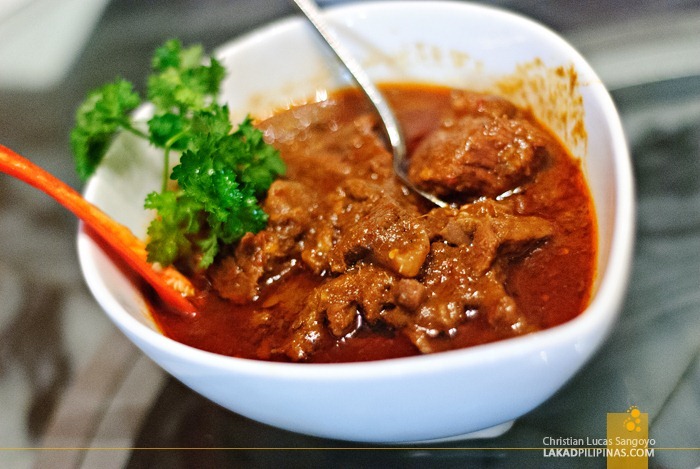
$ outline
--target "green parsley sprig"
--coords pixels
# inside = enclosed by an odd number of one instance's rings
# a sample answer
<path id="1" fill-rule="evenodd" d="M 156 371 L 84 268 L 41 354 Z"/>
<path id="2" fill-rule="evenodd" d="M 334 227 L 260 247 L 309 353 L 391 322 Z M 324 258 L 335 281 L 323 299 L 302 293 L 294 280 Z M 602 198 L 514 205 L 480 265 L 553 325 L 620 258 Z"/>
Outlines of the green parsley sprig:
<path id="1" fill-rule="evenodd" d="M 76 112 L 76 124 L 71 133 L 71 142 L 78 175 L 84 180 L 90 177 L 102 161 L 111 141 L 118 132 L 125 131 L 146 139 L 153 145 L 164 150 L 162 186 L 160 191 L 150 193 L 145 200 L 145 208 L 155 210 L 158 214 L 148 227 L 149 241 L 147 247 L 149 261 L 169 265 L 181 258 L 194 254 L 200 255 L 199 266 L 206 267 L 212 263 L 222 243 L 233 243 L 249 232 L 257 232 L 265 227 L 268 218 L 259 203 L 275 178 L 285 173 L 285 166 L 277 151 L 263 141 L 262 131 L 254 127 L 249 116 L 234 130 L 229 118 L 229 108 L 215 101 L 226 71 L 216 58 L 206 58 L 200 45 L 183 48 L 179 40 L 170 40 L 156 50 L 147 84 L 147 99 L 153 104 L 154 112 L 146 124 L 147 131 L 132 118 L 132 111 L 144 102 L 130 82 L 120 78 L 89 93 Z M 180 163 L 170 170 L 170 151 L 181 152 Z M 168 180 L 177 181 L 177 187 L 170 190 Z"/>

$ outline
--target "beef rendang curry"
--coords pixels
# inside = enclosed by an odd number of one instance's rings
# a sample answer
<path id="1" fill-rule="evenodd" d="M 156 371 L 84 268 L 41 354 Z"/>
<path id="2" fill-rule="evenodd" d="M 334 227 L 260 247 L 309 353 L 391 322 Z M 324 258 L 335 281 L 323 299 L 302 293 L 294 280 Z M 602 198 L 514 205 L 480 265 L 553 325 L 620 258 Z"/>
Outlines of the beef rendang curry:
<path id="1" fill-rule="evenodd" d="M 578 161 L 528 112 L 499 97 L 465 91 L 419 85 L 392 85 L 383 88 L 404 129 L 411 159 L 409 176 L 417 185 L 455 203 L 452 207 L 435 208 L 406 189 L 393 174 L 391 155 L 382 140 L 376 117 L 358 91 L 344 90 L 331 95 L 327 100 L 287 109 L 258 124 L 268 142 L 277 147 L 287 166 L 287 175 L 273 182 L 262 205 L 269 217 L 267 228 L 224 248 L 208 270 L 196 269 L 196 262 L 178 267 L 190 274 L 200 294 L 195 300 L 200 313 L 187 319 L 154 306 L 154 318 L 165 335 L 189 345 L 225 355 L 266 360 L 318 362 L 362 361 L 436 352 L 490 342 L 556 326 L 578 315 L 589 302 L 595 266 L 596 228 L 592 202 Z"/>

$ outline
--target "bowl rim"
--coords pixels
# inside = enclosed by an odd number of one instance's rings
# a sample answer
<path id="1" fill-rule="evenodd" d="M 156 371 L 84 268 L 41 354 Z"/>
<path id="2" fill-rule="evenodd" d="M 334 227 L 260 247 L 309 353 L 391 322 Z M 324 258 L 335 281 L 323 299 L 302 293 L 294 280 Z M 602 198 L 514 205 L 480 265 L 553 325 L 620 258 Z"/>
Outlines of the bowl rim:
<path id="1" fill-rule="evenodd" d="M 598 79 L 590 88 L 606 119 L 606 127 L 611 136 L 614 171 L 614 213 L 609 251 L 606 265 L 597 267 L 601 280 L 588 305 L 578 316 L 562 324 L 526 335 L 460 349 L 430 354 L 363 362 L 343 363 L 296 363 L 276 362 L 227 356 L 199 349 L 180 343 L 145 325 L 132 316 L 109 291 L 100 273 L 100 268 L 91 250 L 98 249 L 80 225 L 78 235 L 78 257 L 85 281 L 101 307 L 122 331 L 180 360 L 222 370 L 235 371 L 249 375 L 288 377 L 307 380 L 353 380 L 404 374 L 432 374 L 439 370 L 461 368 L 470 365 L 494 362 L 535 350 L 545 350 L 554 344 L 574 341 L 595 329 L 601 329 L 600 340 L 590 348 L 589 355 L 606 336 L 615 320 L 625 293 L 631 267 L 635 226 L 634 191 L 631 164 L 621 121 L 611 96 Z M 375 1 L 338 5 L 326 8 L 323 14 L 333 17 L 347 13 L 363 11 L 367 14 L 386 8 L 472 9 L 524 23 L 539 34 L 545 34 L 560 47 L 564 47 L 575 62 L 576 69 L 591 77 L 598 77 L 582 56 L 561 37 L 537 21 L 499 7 L 446 0 L 428 1 L 400 1 Z M 284 29 L 304 27 L 305 21 L 298 17 L 288 17 L 275 20 L 227 42 L 214 50 L 217 56 L 278 34 Z M 84 196 L 89 200 L 94 200 L 94 195 L 98 190 L 98 178 L 92 178 L 85 187 Z"/>

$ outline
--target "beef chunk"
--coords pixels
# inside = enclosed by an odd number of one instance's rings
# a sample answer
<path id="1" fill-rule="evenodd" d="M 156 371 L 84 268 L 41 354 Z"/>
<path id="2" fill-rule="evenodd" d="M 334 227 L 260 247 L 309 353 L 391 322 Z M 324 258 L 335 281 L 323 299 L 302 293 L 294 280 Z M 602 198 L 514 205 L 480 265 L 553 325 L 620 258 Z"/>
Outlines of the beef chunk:
<path id="1" fill-rule="evenodd" d="M 417 274 L 429 250 L 429 240 L 416 209 L 403 204 L 386 191 L 392 192 L 383 186 L 356 179 L 348 179 L 327 202 L 331 209 L 331 214 L 317 220 L 305 241 L 302 254 L 302 261 L 316 273 L 327 271 L 342 273 L 361 260 L 370 259 L 402 275 L 410 277 Z"/>
<path id="2" fill-rule="evenodd" d="M 369 179 L 374 175 L 384 179 L 393 177 L 390 154 L 376 131 L 377 119 L 373 113 L 348 116 L 339 114 L 338 103 L 333 100 L 328 100 L 322 104 L 301 106 L 288 113 L 280 113 L 263 123 L 262 127 L 268 141 L 273 142 L 287 162 L 287 177 L 291 180 L 299 181 L 307 185 L 312 191 L 320 191 L 325 194 L 330 193 L 343 181 L 350 177 Z"/>
<path id="3" fill-rule="evenodd" d="M 300 252 L 300 245 L 313 220 L 317 203 L 314 196 L 302 184 L 278 179 L 271 186 L 264 204 L 264 210 L 270 215 L 267 228 L 256 234 L 248 233 L 241 239 L 230 256 L 225 256 L 209 270 L 212 285 L 219 295 L 236 303 L 244 303 L 254 299 L 258 294 L 264 280 L 290 268 L 291 259 Z"/>
<path id="4" fill-rule="evenodd" d="M 265 211 L 269 216 L 268 225 L 266 230 L 271 235 L 267 237 L 266 252 L 268 263 L 266 271 L 274 271 L 274 264 L 278 264 L 297 254 L 301 248 L 300 242 L 308 231 L 315 217 L 315 212 L 317 208 L 317 202 L 313 192 L 308 191 L 306 187 L 300 183 L 283 180 L 277 180 L 271 185 L 263 207 Z"/>
<path id="5" fill-rule="evenodd" d="M 478 253 L 478 257 L 472 260 L 464 260 L 464 266 L 474 275 L 480 275 L 489 268 L 498 254 L 514 256 L 524 253 L 534 245 L 552 235 L 553 229 L 551 223 L 540 217 L 517 215 L 507 203 L 488 199 L 481 199 L 456 209 L 447 208 L 433 211 L 425 218 L 426 228 L 432 241 L 439 240 L 454 246 L 468 246 L 471 252 Z"/>
<path id="6" fill-rule="evenodd" d="M 292 325 L 292 335 L 281 351 L 296 361 L 305 359 L 317 348 L 328 330 L 334 337 L 342 337 L 351 333 L 365 321 L 371 324 L 384 320 L 388 312 L 396 309 L 394 303 L 394 288 L 398 281 L 396 275 L 384 269 L 368 264 L 361 264 L 314 289 L 306 300 L 304 308 Z M 395 311 L 391 317 L 395 321 L 398 316 Z"/>
<path id="7" fill-rule="evenodd" d="M 254 299 L 258 294 L 259 287 L 258 283 L 265 270 L 264 266 L 266 257 L 264 246 L 265 231 L 255 235 L 247 232 L 236 247 L 234 256 L 225 257 L 222 261 L 211 268 L 211 276 L 212 285 L 219 295 L 235 303 L 242 304 Z"/>
<path id="8" fill-rule="evenodd" d="M 531 329 L 506 290 L 502 267 L 509 257 L 523 254 L 550 236 L 553 232 L 551 224 L 542 218 L 515 215 L 506 203 L 483 199 L 455 210 L 447 208 L 443 214 L 432 214 L 427 219 L 433 239 L 429 256 L 419 278 L 431 294 L 420 304 L 411 327 L 405 331 L 423 353 L 434 352 L 432 342 L 434 338 L 448 334 L 471 316 L 481 313 L 497 329 L 517 334 L 526 332 Z"/>
<path id="9" fill-rule="evenodd" d="M 366 214 L 355 223 L 349 226 L 331 252 L 330 259 L 333 271 L 341 272 L 360 259 L 369 257 L 398 274 L 408 277 L 417 275 L 429 251 L 429 240 L 426 232 L 419 220 L 406 214 L 404 210 L 391 200 L 383 198 L 369 206 Z"/>
<path id="10" fill-rule="evenodd" d="M 316 201 L 314 195 L 301 183 L 281 179 L 273 182 L 268 191 L 263 208 L 269 217 L 269 222 L 271 226 L 288 228 L 288 236 L 296 236 L 308 230 L 313 218 Z"/>
<path id="11" fill-rule="evenodd" d="M 545 147 L 546 137 L 542 132 L 524 119 L 485 115 L 467 115 L 456 120 L 451 120 L 423 140 L 412 154 L 409 169 L 409 178 L 419 187 L 442 197 L 475 196 L 495 197 L 520 185 L 534 175 L 545 159 L 546 153 Z"/>

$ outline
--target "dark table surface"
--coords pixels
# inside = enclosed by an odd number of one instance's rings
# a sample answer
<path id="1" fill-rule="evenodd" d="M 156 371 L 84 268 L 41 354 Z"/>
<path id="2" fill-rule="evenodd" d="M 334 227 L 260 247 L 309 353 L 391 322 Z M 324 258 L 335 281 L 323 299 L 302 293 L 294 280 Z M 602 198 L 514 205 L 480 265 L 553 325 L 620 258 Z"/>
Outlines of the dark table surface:
<path id="1" fill-rule="evenodd" d="M 564 35 L 587 57 L 611 90 L 621 113 L 633 159 L 637 188 L 637 236 L 632 276 L 621 318 L 608 341 L 587 367 L 553 398 L 516 422 L 511 431 L 496 439 L 464 441 L 442 445 L 382 448 L 318 439 L 270 428 L 219 408 L 170 378 L 124 338 L 106 318 L 83 283 L 76 256 L 76 220 L 47 197 L 5 176 L 0 176 L 0 459 L 2 467 L 209 467 L 332 466 L 367 467 L 391 466 L 502 467 L 604 467 L 603 458 L 546 459 L 539 448 L 545 437 L 605 438 L 605 413 L 623 412 L 634 404 L 649 415 L 649 431 L 658 449 L 650 460 L 651 467 L 692 468 L 700 466 L 700 86 L 700 3 L 695 1 L 502 1 L 488 2 L 533 17 Z M 95 1 L 91 11 L 75 0 L 30 0 L 0 18 L 0 143 L 13 148 L 79 189 L 67 141 L 75 109 L 87 91 L 119 75 L 142 85 L 153 49 L 172 36 L 210 49 L 269 21 L 295 12 L 285 0 L 175 0 L 157 3 L 134 0 Z M 47 71 L 42 82 L 23 77 L 21 67 L 26 60 L 29 69 Z M 74 33 L 75 39 L 64 57 L 50 50 Z M 230 448 L 218 451 L 196 451 L 200 448 Z M 41 18 L 37 10 L 53 12 Z"/>

